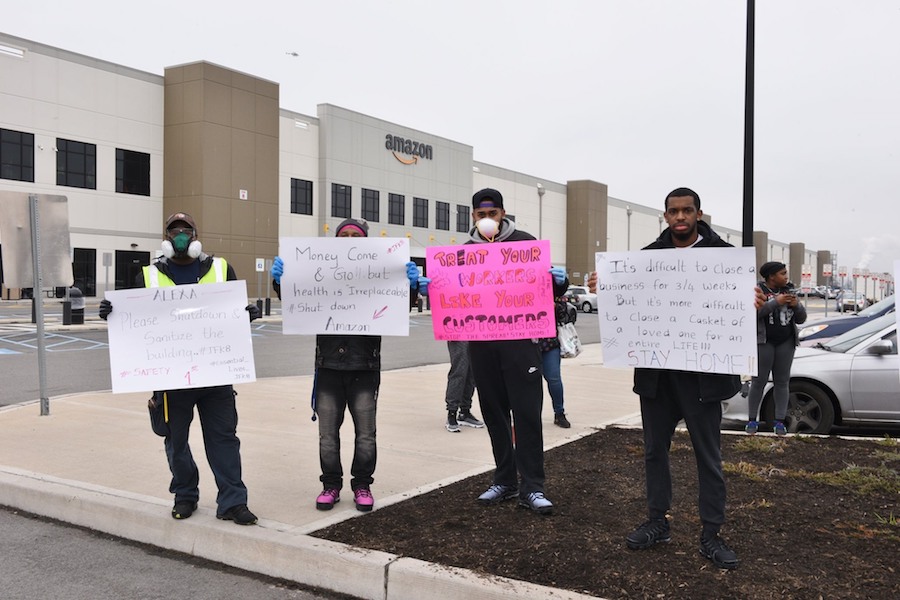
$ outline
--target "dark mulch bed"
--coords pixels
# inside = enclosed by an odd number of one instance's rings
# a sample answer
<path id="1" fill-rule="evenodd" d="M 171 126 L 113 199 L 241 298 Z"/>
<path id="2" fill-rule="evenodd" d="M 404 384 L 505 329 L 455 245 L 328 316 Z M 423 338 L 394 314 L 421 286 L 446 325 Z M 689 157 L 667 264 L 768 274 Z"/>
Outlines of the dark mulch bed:
<path id="1" fill-rule="evenodd" d="M 546 452 L 547 495 L 557 505 L 553 516 L 541 517 L 511 503 L 483 508 L 473 501 L 490 483 L 490 474 L 474 477 L 316 532 L 318 537 L 434 562 L 609 598 L 743 598 L 747 599 L 796 598 L 900 599 L 900 449 L 895 440 L 849 440 L 830 438 L 723 435 L 723 449 L 728 485 L 728 521 L 721 534 L 738 553 L 742 565 L 734 571 L 719 570 L 698 554 L 697 474 L 688 434 L 676 434 L 671 455 L 675 497 L 671 513 L 672 541 L 641 552 L 626 549 L 623 537 L 646 517 L 641 431 L 610 428 Z"/>

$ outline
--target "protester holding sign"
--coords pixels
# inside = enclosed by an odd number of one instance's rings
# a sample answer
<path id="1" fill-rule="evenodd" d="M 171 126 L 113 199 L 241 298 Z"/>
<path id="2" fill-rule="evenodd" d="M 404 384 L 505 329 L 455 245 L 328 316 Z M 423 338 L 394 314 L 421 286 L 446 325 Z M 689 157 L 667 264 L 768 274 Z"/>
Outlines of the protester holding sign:
<path id="1" fill-rule="evenodd" d="M 805 323 L 807 316 L 806 308 L 800 303 L 795 290 L 789 284 L 786 265 L 776 260 L 763 264 L 758 271 L 763 280 L 758 284 L 768 300 L 757 311 L 758 374 L 752 378 L 748 399 L 749 407 L 749 421 L 745 428 L 747 434 L 756 434 L 759 428 L 758 418 L 763 391 L 771 372 L 773 378 L 775 407 L 773 429 L 776 435 L 786 435 L 787 429 L 784 423 L 786 417 L 789 397 L 789 380 L 795 349 L 798 344 L 797 324 Z"/>
<path id="2" fill-rule="evenodd" d="M 699 552 L 720 568 L 736 568 L 739 562 L 736 554 L 718 534 L 725 520 L 726 487 L 722 468 L 720 431 L 721 417 L 721 401 L 731 397 L 741 389 L 739 375 L 643 368 L 634 368 L 634 391 L 639 395 L 644 436 L 645 472 L 649 519 L 625 537 L 627 545 L 631 550 L 639 550 L 670 541 L 670 530 L 667 515 L 672 500 L 672 484 L 669 460 L 671 440 L 678 422 L 683 419 L 689 430 L 698 468 L 699 484 L 699 509 L 702 526 Z M 664 216 L 668 226 L 655 241 L 643 249 L 731 247 L 703 221 L 699 195 L 687 188 L 679 188 L 666 195 Z M 594 272 L 588 282 L 591 291 L 596 292 L 597 278 Z"/>
<path id="3" fill-rule="evenodd" d="M 199 497 L 199 471 L 192 455 L 188 439 L 195 406 L 199 415 L 207 458 L 218 487 L 217 504 L 217 518 L 245 525 L 257 524 L 257 518 L 247 507 L 248 490 L 242 480 L 240 441 L 236 435 L 237 415 L 233 385 L 222 385 L 202 388 L 169 390 L 155 393 L 149 404 L 155 431 L 166 438 L 164 444 L 172 478 L 169 491 L 175 496 L 172 517 L 179 520 L 189 518 L 197 508 Z M 180 285 L 218 283 L 237 280 L 233 267 L 221 258 L 209 256 L 203 252 L 194 218 L 185 213 L 176 212 L 167 219 L 162 247 L 163 256 L 154 263 L 143 268 L 135 283 L 135 287 L 164 288 Z M 105 299 L 100 302 L 99 316 L 106 321 L 113 309 L 111 302 Z M 261 315 L 254 303 L 246 307 L 251 322 Z"/>
<path id="4" fill-rule="evenodd" d="M 544 468 L 541 414 L 543 395 L 540 348 L 534 339 L 502 339 L 495 341 L 469 341 L 469 352 L 483 418 L 490 436 L 496 467 L 492 485 L 476 499 L 482 504 L 495 504 L 518 497 L 519 505 L 541 514 L 551 514 L 554 505 L 544 495 Z M 474 194 L 472 218 L 476 225 L 470 232 L 469 244 L 479 244 L 535 240 L 533 236 L 516 228 L 514 221 L 506 218 L 502 194 L 494 189 L 486 188 Z M 552 267 L 553 296 L 561 296 L 566 290 L 566 275 L 563 268 Z M 513 437 L 513 421 L 515 429 L 515 441 Z"/>
<path id="5" fill-rule="evenodd" d="M 316 335 L 315 377 L 313 387 L 313 420 L 319 419 L 319 452 L 323 489 L 316 499 L 316 509 L 329 511 L 340 499 L 344 473 L 341 462 L 340 429 L 348 408 L 354 425 L 355 435 L 350 484 L 353 492 L 356 509 L 363 512 L 371 511 L 374 505 L 374 498 L 371 491 L 377 456 L 376 437 L 376 412 L 381 370 L 381 335 Z M 335 232 L 338 238 L 368 237 L 368 223 L 348 217 L 338 225 Z M 410 288 L 426 296 L 429 279 L 420 276 L 416 265 L 410 261 L 406 265 Z M 275 290 L 281 300 L 281 280 L 284 275 L 284 259 L 275 257 L 271 270 Z M 411 306 L 415 304 L 416 294 L 409 294 Z"/>

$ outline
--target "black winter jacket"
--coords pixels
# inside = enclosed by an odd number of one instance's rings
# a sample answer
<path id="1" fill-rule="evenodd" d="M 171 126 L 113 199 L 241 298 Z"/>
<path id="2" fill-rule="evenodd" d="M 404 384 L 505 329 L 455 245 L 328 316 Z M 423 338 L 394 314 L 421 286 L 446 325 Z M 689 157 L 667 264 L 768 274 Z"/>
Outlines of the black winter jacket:
<path id="1" fill-rule="evenodd" d="M 700 402 L 716 402 L 730 398 L 740 391 L 741 387 L 739 375 L 704 373 L 697 372 Z M 634 392 L 642 397 L 653 398 L 657 396 L 660 374 L 660 370 L 656 369 L 636 368 L 634 372 Z M 694 247 L 733 247 L 733 245 L 725 241 L 717 234 L 711 228 L 706 222 L 698 219 L 698 231 L 702 238 Z M 670 229 L 666 228 L 655 241 L 642 249 L 656 249 L 675 248 Z"/>

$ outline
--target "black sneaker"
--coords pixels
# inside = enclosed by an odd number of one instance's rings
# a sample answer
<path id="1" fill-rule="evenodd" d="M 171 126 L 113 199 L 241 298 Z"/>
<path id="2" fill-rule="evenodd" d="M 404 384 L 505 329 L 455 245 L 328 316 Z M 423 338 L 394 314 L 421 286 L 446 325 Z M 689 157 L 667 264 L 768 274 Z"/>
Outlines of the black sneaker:
<path id="1" fill-rule="evenodd" d="M 244 503 L 240 505 L 237 505 L 229 509 L 222 514 L 217 514 L 217 518 L 221 520 L 229 520 L 240 525 L 253 525 L 257 523 L 258 519 L 248 508 Z"/>
<path id="2" fill-rule="evenodd" d="M 518 502 L 519 507 L 527 508 L 541 515 L 548 515 L 552 513 L 553 509 L 553 504 L 545 496 L 543 492 L 537 491 L 526 495 L 525 497 L 519 497 Z"/>
<path id="3" fill-rule="evenodd" d="M 708 538 L 701 538 L 700 543 L 700 553 L 706 558 L 712 561 L 716 567 L 724 569 L 733 569 L 737 567 L 739 562 L 735 552 L 729 548 L 727 544 L 718 535 Z"/>
<path id="4" fill-rule="evenodd" d="M 570 422 L 567 419 L 565 413 L 556 413 L 554 419 L 554 424 L 562 428 L 570 428 L 571 426 Z"/>
<path id="5" fill-rule="evenodd" d="M 667 543 L 671 541 L 669 524 L 666 518 L 660 519 L 652 519 L 642 524 L 626 536 L 626 543 L 629 549 L 636 550 L 640 550 L 649 548 L 658 543 Z"/>
<path id="6" fill-rule="evenodd" d="M 479 420 L 469 411 L 461 410 L 457 418 L 459 425 L 462 425 L 474 428 L 484 428 L 484 423 L 480 420 Z"/>
<path id="7" fill-rule="evenodd" d="M 448 417 L 446 423 L 446 427 L 447 431 L 452 432 L 459 432 L 461 431 L 457 420 L 455 411 L 451 412 L 448 412 Z"/>
<path id="8" fill-rule="evenodd" d="M 171 513 L 174 519 L 181 520 L 189 518 L 197 508 L 197 503 L 190 501 L 176 501 Z"/>

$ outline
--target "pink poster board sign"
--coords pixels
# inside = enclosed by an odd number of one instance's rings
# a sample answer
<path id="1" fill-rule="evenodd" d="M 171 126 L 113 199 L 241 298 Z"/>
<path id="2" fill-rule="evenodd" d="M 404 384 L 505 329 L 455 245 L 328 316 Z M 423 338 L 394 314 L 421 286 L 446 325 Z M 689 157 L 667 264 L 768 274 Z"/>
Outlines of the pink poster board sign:
<path id="1" fill-rule="evenodd" d="M 473 244 L 426 248 L 426 274 L 431 280 L 429 287 L 434 335 L 436 340 L 469 341 L 484 341 L 556 337 L 556 328 L 553 298 L 549 240 Z"/>

